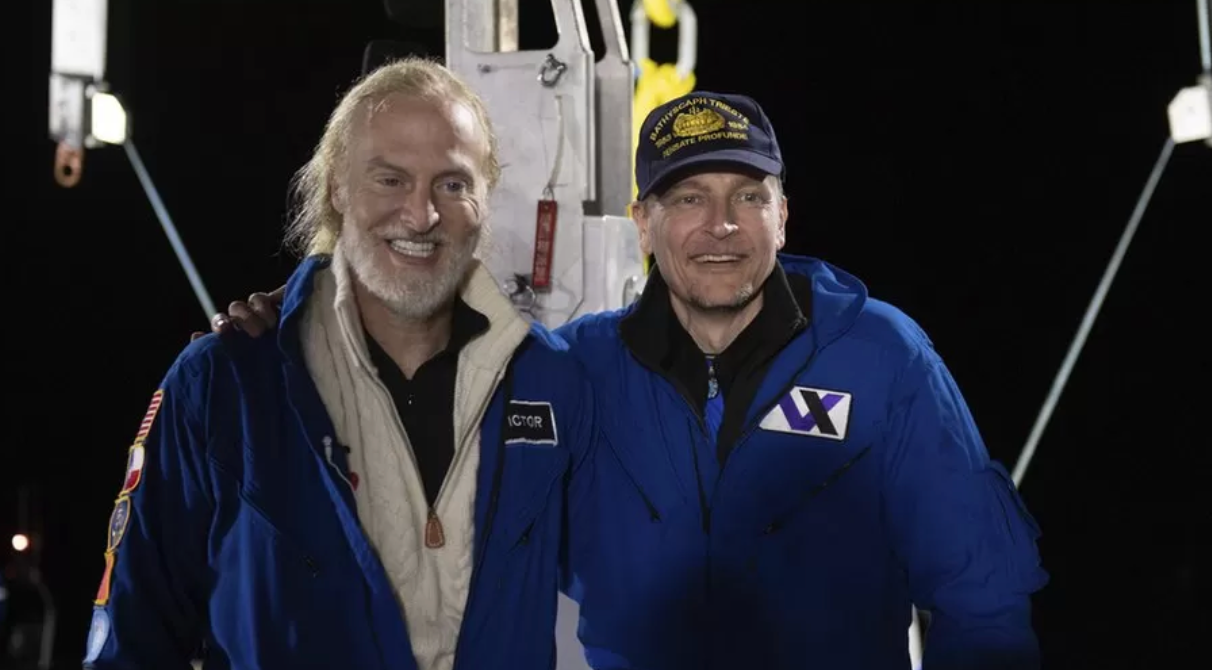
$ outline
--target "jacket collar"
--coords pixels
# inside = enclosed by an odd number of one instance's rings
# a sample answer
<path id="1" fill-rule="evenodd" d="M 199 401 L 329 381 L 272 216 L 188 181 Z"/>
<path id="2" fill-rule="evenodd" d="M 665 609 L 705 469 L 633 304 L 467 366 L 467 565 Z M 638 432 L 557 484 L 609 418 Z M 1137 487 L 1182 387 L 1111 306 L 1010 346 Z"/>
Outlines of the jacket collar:
<path id="1" fill-rule="evenodd" d="M 460 297 L 467 306 L 487 318 L 490 327 L 467 343 L 461 352 L 461 359 L 483 369 L 498 369 L 530 331 L 529 322 L 521 316 L 511 302 L 500 290 L 498 284 L 484 265 L 476 261 L 460 291 Z M 304 259 L 287 282 L 277 337 L 278 346 L 288 360 L 301 362 L 300 322 L 314 293 L 318 275 L 333 266 L 333 256 L 329 254 L 315 254 Z"/>
<path id="2" fill-rule="evenodd" d="M 619 331 L 625 345 L 641 363 L 654 370 L 662 370 L 668 368 L 674 354 L 687 342 L 693 343 L 672 308 L 669 287 L 662 277 L 658 268 L 654 267 L 636 307 L 620 320 Z M 762 287 L 763 305 L 761 311 L 737 339 L 749 340 L 753 346 L 760 348 L 781 348 L 792 335 L 806 327 L 809 321 L 806 315 L 812 313 L 812 295 L 810 283 L 803 277 L 789 277 L 778 262 Z M 797 285 L 793 291 L 792 281 Z"/>

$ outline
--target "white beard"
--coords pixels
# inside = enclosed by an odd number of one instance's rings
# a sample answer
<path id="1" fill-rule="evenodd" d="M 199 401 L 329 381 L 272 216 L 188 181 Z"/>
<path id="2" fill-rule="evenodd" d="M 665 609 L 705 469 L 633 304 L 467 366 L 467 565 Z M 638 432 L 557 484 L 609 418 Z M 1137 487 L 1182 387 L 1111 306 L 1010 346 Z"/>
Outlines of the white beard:
<path id="1" fill-rule="evenodd" d="M 412 320 L 422 320 L 428 318 L 451 302 L 475 261 L 475 252 L 479 239 L 479 231 L 469 236 L 461 246 L 453 246 L 447 237 L 440 235 L 429 235 L 419 241 L 432 241 L 442 245 L 439 252 L 443 255 L 435 267 L 426 269 L 399 268 L 391 264 L 382 255 L 388 252 L 382 248 L 386 237 L 413 238 L 410 233 L 380 229 L 372 232 L 348 225 L 338 239 L 338 244 L 355 278 L 370 293 L 401 318 Z"/>

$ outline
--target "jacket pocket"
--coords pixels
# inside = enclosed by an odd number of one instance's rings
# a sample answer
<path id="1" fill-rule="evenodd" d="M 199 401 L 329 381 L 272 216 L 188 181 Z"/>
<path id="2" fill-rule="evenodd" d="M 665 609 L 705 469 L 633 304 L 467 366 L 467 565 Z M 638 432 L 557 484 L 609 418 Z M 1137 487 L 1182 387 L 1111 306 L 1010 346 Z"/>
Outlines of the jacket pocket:
<path id="1" fill-rule="evenodd" d="M 848 473 L 859 462 L 870 452 L 872 446 L 868 445 L 862 449 L 822 480 L 806 488 L 796 503 L 784 513 L 773 518 L 762 530 L 762 534 L 769 535 L 779 531 L 786 525 L 818 496 L 834 485 Z"/>
<path id="2" fill-rule="evenodd" d="M 567 449 L 555 449 L 522 445 L 510 447 L 507 451 L 501 495 L 501 508 L 498 516 L 500 527 L 491 532 L 500 532 L 512 548 L 526 536 L 538 517 L 547 509 L 553 487 L 564 487 L 571 461 L 570 454 Z M 562 490 L 559 498 L 562 503 L 565 497 Z"/>
<path id="3" fill-rule="evenodd" d="M 638 500 L 643 506 L 651 522 L 658 523 L 662 521 L 662 516 L 658 508 L 637 480 L 633 473 L 624 465 L 618 455 L 609 450 L 610 457 L 614 458 L 619 469 L 630 486 Z"/>
<path id="4" fill-rule="evenodd" d="M 293 563 L 300 567 L 313 577 L 319 576 L 320 566 L 311 552 L 279 527 L 261 505 L 245 489 L 241 488 L 239 494 L 242 506 L 248 511 L 248 515 L 253 524 L 257 526 L 271 538 L 273 545 L 279 548 L 283 553 L 283 560 L 289 564 Z"/>

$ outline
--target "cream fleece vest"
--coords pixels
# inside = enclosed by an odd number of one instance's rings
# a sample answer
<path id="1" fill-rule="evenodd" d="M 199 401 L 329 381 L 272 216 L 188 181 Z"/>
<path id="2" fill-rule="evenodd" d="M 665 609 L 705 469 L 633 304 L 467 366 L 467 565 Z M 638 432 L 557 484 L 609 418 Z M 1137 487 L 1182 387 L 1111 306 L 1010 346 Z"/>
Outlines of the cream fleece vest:
<path id="1" fill-rule="evenodd" d="M 480 453 L 479 425 L 512 354 L 530 329 L 483 266 L 477 264 L 461 292 L 462 300 L 489 319 L 490 329 L 467 344 L 459 353 L 454 402 L 455 453 L 434 508 L 445 537 L 439 548 L 426 547 L 424 532 L 430 511 L 412 449 L 393 401 L 371 362 L 352 286 L 354 279 L 339 248 L 329 269 L 319 272 L 300 333 L 306 364 L 335 427 L 338 441 L 350 448 L 350 471 L 356 475 L 355 497 L 361 526 L 378 554 L 401 606 L 420 670 L 450 670 L 454 665 L 455 651 L 469 591 L 472 566 L 476 485 Z"/>

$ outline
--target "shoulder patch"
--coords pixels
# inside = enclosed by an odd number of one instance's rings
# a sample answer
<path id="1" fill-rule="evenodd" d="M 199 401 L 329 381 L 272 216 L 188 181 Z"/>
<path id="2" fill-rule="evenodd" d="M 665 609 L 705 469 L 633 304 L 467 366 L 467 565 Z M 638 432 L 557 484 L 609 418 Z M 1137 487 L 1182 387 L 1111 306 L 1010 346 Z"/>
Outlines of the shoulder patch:
<path id="1" fill-rule="evenodd" d="M 138 486 L 141 480 L 141 473 L 143 469 L 145 458 L 145 447 L 141 444 L 135 444 L 129 448 L 127 467 L 122 488 L 119 495 L 125 495 L 134 491 Z"/>
<path id="2" fill-rule="evenodd" d="M 100 606 L 106 605 L 108 603 L 111 587 L 111 578 L 116 558 L 115 554 L 108 551 L 105 555 L 105 569 L 95 597 L 94 604 Z"/>
<path id="3" fill-rule="evenodd" d="M 116 501 L 110 518 L 108 536 L 107 553 L 111 553 L 115 551 L 121 542 L 125 534 L 130 518 L 130 510 L 131 506 L 129 497 L 123 496 Z"/>
<path id="4" fill-rule="evenodd" d="M 83 663 L 92 663 L 98 659 L 109 637 L 111 626 L 109 617 L 105 609 L 98 607 L 94 609 L 86 646 L 86 654 Z"/>
<path id="5" fill-rule="evenodd" d="M 505 409 L 504 441 L 506 445 L 523 443 L 549 445 L 558 445 L 558 433 L 551 402 L 510 400 Z"/>
<path id="6" fill-rule="evenodd" d="M 163 397 L 163 389 L 158 389 L 153 395 L 134 442 L 135 445 L 142 445 L 148 435 L 160 408 Z"/>

